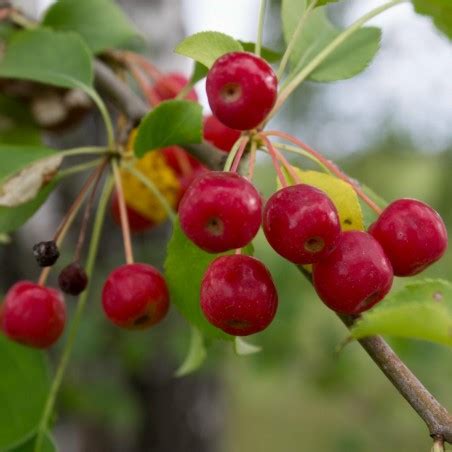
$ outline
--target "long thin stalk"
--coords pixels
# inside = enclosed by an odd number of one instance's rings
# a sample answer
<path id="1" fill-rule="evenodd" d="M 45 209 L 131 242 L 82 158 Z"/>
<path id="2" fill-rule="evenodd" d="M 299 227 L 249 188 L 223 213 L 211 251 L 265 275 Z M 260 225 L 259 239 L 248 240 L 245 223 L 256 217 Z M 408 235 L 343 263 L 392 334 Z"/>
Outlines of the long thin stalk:
<path id="1" fill-rule="evenodd" d="M 368 196 L 364 192 L 359 185 L 338 168 L 337 166 L 327 159 L 321 154 L 297 138 L 284 132 L 276 131 L 267 131 L 261 133 L 261 136 L 276 136 L 291 142 L 304 149 L 325 165 L 332 173 L 352 186 L 358 196 L 373 210 L 379 215 L 382 213 L 382 209 Z"/>
<path id="2" fill-rule="evenodd" d="M 267 0 L 260 0 L 260 4 L 258 20 L 258 24 L 257 37 L 255 47 L 255 54 L 260 57 L 262 47 L 263 35 L 264 21 L 265 17 L 266 7 Z"/>
<path id="3" fill-rule="evenodd" d="M 311 12 L 315 7 L 318 1 L 319 0 L 313 0 L 308 6 L 303 13 L 293 34 L 288 44 L 281 61 L 277 74 L 278 79 L 281 79 L 284 73 L 286 67 L 294 48 L 308 18 Z"/>
<path id="4" fill-rule="evenodd" d="M 48 427 L 49 422 L 53 412 L 57 396 L 70 359 L 80 323 L 88 298 L 88 287 L 80 296 L 65 346 L 53 381 L 48 396 L 38 429 L 34 452 L 42 452 L 43 440 Z M 99 203 L 94 224 L 86 265 L 86 273 L 90 279 L 95 265 L 106 209 L 113 185 L 113 180 L 110 176 L 105 184 Z"/>
<path id="5" fill-rule="evenodd" d="M 280 94 L 276 104 L 267 119 L 267 121 L 276 114 L 295 89 L 327 58 L 341 45 L 351 36 L 361 28 L 365 23 L 387 10 L 397 5 L 407 1 L 408 0 L 393 0 L 378 7 L 366 14 L 355 22 L 341 33 L 301 70 L 299 74 L 292 80 Z"/>
<path id="6" fill-rule="evenodd" d="M 83 155 L 102 154 L 110 153 L 112 151 L 104 146 L 102 147 L 97 146 L 93 146 L 91 147 L 85 147 L 75 148 L 64 150 L 58 153 L 58 156 L 66 157 Z"/>
<path id="7" fill-rule="evenodd" d="M 130 229 L 126 204 L 124 194 L 122 182 L 119 169 L 118 164 L 116 160 L 112 160 L 112 166 L 115 183 L 116 190 L 118 197 L 118 201 L 120 214 L 121 228 L 123 236 L 124 249 L 125 253 L 125 257 L 127 264 L 131 264 L 134 262 Z"/>
<path id="8" fill-rule="evenodd" d="M 277 142 L 277 143 L 273 142 L 274 147 L 281 150 L 291 152 L 307 158 L 319 165 L 325 172 L 330 173 L 332 173 L 331 172 L 326 165 L 325 165 L 311 154 L 303 149 L 299 147 Z"/>
<path id="9" fill-rule="evenodd" d="M 60 179 L 88 170 L 95 167 L 99 165 L 99 163 L 104 159 L 96 159 L 81 164 L 72 166 L 64 170 L 62 170 L 58 173 L 57 178 Z"/>

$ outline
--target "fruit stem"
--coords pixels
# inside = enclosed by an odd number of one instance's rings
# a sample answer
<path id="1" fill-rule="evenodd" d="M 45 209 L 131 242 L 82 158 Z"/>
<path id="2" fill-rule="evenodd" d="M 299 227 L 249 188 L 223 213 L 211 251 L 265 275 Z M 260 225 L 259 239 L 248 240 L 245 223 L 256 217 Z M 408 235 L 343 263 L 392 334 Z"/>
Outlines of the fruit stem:
<path id="1" fill-rule="evenodd" d="M 89 177 L 83 186 L 67 212 L 60 223 L 55 233 L 53 238 L 58 248 L 60 248 L 67 233 L 76 217 L 76 216 L 80 209 L 87 194 L 89 189 L 93 183 L 101 173 L 101 166 L 98 167 Z M 52 267 L 45 267 L 41 272 L 38 281 L 38 285 L 45 286 L 47 280 Z"/>
<path id="2" fill-rule="evenodd" d="M 147 78 L 145 77 L 140 68 L 138 68 L 135 64 L 131 62 L 127 62 L 127 67 L 134 80 L 135 80 L 139 88 L 146 99 L 146 100 L 151 106 L 155 106 L 159 101 L 152 95 L 151 90 L 151 85 Z"/>
<path id="3" fill-rule="evenodd" d="M 141 171 L 137 169 L 132 166 L 126 166 L 125 169 L 142 182 L 148 189 L 158 200 L 166 212 L 168 216 L 173 224 L 177 221 L 177 216 L 173 209 L 164 196 L 151 180 L 144 175 Z"/>
<path id="4" fill-rule="evenodd" d="M 115 187 L 118 195 L 118 200 L 123 238 L 124 247 L 126 263 L 131 264 L 134 262 L 131 237 L 130 233 L 130 229 L 127 211 L 122 182 L 117 160 L 113 158 L 112 162 L 112 166 L 115 183 Z"/>
<path id="5" fill-rule="evenodd" d="M 282 172 L 274 149 L 270 141 L 265 135 L 261 134 L 260 137 L 264 143 L 264 145 L 267 149 L 272 159 L 273 165 L 276 171 L 278 178 L 280 181 L 282 187 L 287 187 L 287 181 Z"/>
<path id="6" fill-rule="evenodd" d="M 293 166 L 289 163 L 282 153 L 281 153 L 274 148 L 275 153 L 277 157 L 281 162 L 291 177 L 294 183 L 297 184 L 301 184 L 302 182 L 300 177 Z"/>
<path id="7" fill-rule="evenodd" d="M 237 172 L 238 168 L 239 165 L 245 151 L 247 145 L 249 141 L 249 137 L 245 137 L 245 139 L 241 141 L 240 146 L 234 159 L 234 161 L 231 167 L 230 171 L 233 172 Z"/>
<path id="8" fill-rule="evenodd" d="M 255 54 L 258 56 L 262 55 L 261 54 L 263 35 L 264 22 L 266 9 L 266 0 L 260 0 L 260 3 L 258 20 L 257 37 L 255 47 Z"/>
<path id="9" fill-rule="evenodd" d="M 279 67 L 277 73 L 277 77 L 279 81 L 283 75 L 290 57 L 296 44 L 298 39 L 311 12 L 315 7 L 318 1 L 319 0 L 313 0 L 308 6 L 303 13 L 294 32 L 291 37 L 283 56 Z"/>
<path id="10" fill-rule="evenodd" d="M 125 52 L 121 52 L 123 61 L 129 61 L 134 62 L 138 64 L 154 81 L 162 77 L 163 75 L 153 64 L 144 57 L 140 55 L 133 52 Z"/>
<path id="11" fill-rule="evenodd" d="M 408 1 L 406 0 L 393 0 L 374 9 L 357 20 L 350 26 L 341 33 L 302 69 L 279 94 L 277 102 L 267 118 L 267 121 L 276 114 L 295 89 L 322 63 L 341 45 L 367 22 L 385 11 L 399 4 Z"/>
<path id="12" fill-rule="evenodd" d="M 343 172 L 332 162 L 300 140 L 284 132 L 276 131 L 268 131 L 261 133 L 261 136 L 276 136 L 291 142 L 305 150 L 316 158 L 320 162 L 324 165 L 335 175 L 340 179 L 350 184 L 359 197 L 373 210 L 379 215 L 382 213 L 382 209 L 371 199 L 366 195 L 359 185 Z"/>
<path id="13" fill-rule="evenodd" d="M 85 239 L 91 213 L 94 203 L 96 192 L 103 173 L 108 163 L 108 158 L 105 158 L 99 168 L 99 170 L 94 181 L 92 189 L 86 205 L 78 238 L 75 251 L 74 262 L 79 262 L 81 253 Z"/>
<path id="14" fill-rule="evenodd" d="M 42 450 L 44 436 L 47 430 L 49 421 L 53 411 L 56 400 L 72 351 L 80 322 L 88 297 L 88 290 L 85 290 L 79 298 L 73 321 L 68 336 L 58 367 L 47 398 L 45 406 L 38 429 L 34 452 L 41 452 Z M 110 175 L 105 184 L 98 206 L 89 249 L 86 266 L 86 272 L 90 280 L 93 271 L 97 255 L 99 243 L 109 198 L 113 187 L 113 180 Z"/>
<path id="15" fill-rule="evenodd" d="M 250 158 L 249 165 L 249 180 L 251 181 L 253 180 L 255 167 L 257 155 L 257 144 L 256 140 L 253 139 L 251 142 Z"/>
<path id="16" fill-rule="evenodd" d="M 243 141 L 248 137 L 246 137 L 242 135 L 237 140 L 232 147 L 229 153 L 223 169 L 223 171 L 230 171 L 236 156 L 240 148 L 242 141 Z"/>
<path id="17" fill-rule="evenodd" d="M 284 143 L 277 143 L 273 142 L 273 146 L 278 149 L 285 151 L 287 151 L 292 152 L 305 157 L 309 159 L 317 164 L 326 172 L 331 174 L 331 171 L 319 160 L 311 154 L 303 149 L 300 148 L 296 146 L 292 146 Z"/>

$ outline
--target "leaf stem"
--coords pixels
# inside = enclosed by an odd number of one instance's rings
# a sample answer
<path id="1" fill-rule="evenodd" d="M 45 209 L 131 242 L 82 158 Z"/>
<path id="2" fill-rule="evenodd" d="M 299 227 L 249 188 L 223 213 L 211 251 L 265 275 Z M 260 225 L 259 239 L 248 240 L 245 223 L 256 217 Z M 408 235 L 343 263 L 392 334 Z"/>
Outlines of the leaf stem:
<path id="1" fill-rule="evenodd" d="M 115 183 L 115 186 L 118 197 L 118 201 L 120 214 L 121 226 L 123 237 L 124 249 L 125 253 L 125 257 L 127 264 L 132 264 L 134 261 L 131 238 L 129 221 L 121 177 L 117 161 L 114 159 L 111 161 Z"/>
<path id="2" fill-rule="evenodd" d="M 91 147 L 85 147 L 75 148 L 64 150 L 58 153 L 57 155 L 63 157 L 67 157 L 83 155 L 104 154 L 110 153 L 112 152 L 110 148 L 93 146 Z"/>
<path id="3" fill-rule="evenodd" d="M 365 23 L 387 10 L 397 5 L 407 1 L 408 0 L 393 0 L 376 8 L 363 16 L 342 32 L 300 71 L 290 82 L 283 91 L 281 91 L 275 106 L 269 115 L 267 121 L 276 114 L 288 98 L 297 87 L 322 63 L 341 45 L 352 35 L 362 27 Z"/>
<path id="4" fill-rule="evenodd" d="M 260 0 L 260 6 L 259 11 L 258 22 L 257 37 L 255 47 L 255 53 L 258 57 L 259 56 L 261 55 L 262 45 L 263 35 L 264 21 L 265 17 L 266 5 L 267 1 L 265 0 Z"/>
<path id="5" fill-rule="evenodd" d="M 80 296 L 65 346 L 53 381 L 47 399 L 38 429 L 34 452 L 41 452 L 43 444 L 44 437 L 47 430 L 49 421 L 53 411 L 56 400 L 73 348 L 81 319 L 88 297 L 88 288 Z M 113 180 L 110 175 L 106 182 L 99 202 L 94 225 L 86 265 L 86 273 L 90 278 L 94 268 L 106 210 L 113 185 Z"/>
<path id="6" fill-rule="evenodd" d="M 98 108 L 101 114 L 104 123 L 106 128 L 108 147 L 110 149 L 114 149 L 115 145 L 115 141 L 114 132 L 112 121 L 109 113 L 107 109 L 105 104 L 96 91 L 92 88 L 84 87 L 84 89 L 90 96 Z"/>
<path id="7" fill-rule="evenodd" d="M 131 166 L 125 166 L 125 169 L 133 175 L 143 183 L 148 189 L 158 200 L 166 212 L 168 216 L 173 224 L 177 221 L 177 216 L 173 209 L 164 196 L 152 181 L 148 178 L 139 170 Z"/>
<path id="8" fill-rule="evenodd" d="M 78 173 L 83 172 L 94 167 L 98 166 L 99 164 L 103 159 L 96 159 L 81 164 L 72 166 L 66 169 L 59 172 L 57 176 L 57 178 L 61 179 Z"/>
<path id="9" fill-rule="evenodd" d="M 318 0 L 313 0 L 308 6 L 303 13 L 293 34 L 287 46 L 283 56 L 279 67 L 277 73 L 277 78 L 280 80 L 282 77 L 290 57 L 296 44 L 298 39 L 311 12 L 315 7 Z"/>

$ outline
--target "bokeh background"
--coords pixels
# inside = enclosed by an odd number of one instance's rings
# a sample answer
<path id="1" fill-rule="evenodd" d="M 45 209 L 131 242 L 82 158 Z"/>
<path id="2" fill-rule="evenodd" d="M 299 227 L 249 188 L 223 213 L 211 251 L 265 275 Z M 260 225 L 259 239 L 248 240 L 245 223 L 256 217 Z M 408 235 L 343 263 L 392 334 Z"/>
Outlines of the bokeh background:
<path id="1" fill-rule="evenodd" d="M 337 347 L 348 333 L 336 317 L 324 307 L 296 269 L 274 254 L 259 235 L 255 243 L 256 255 L 269 266 L 280 292 L 280 308 L 272 327 L 250 340 L 264 348 L 261 354 L 237 358 L 227 345 L 212 345 L 206 365 L 196 374 L 178 380 L 172 376 L 186 353 L 190 329 L 174 309 L 168 319 L 152 331 L 141 333 L 120 332 L 109 325 L 101 314 L 99 292 L 107 272 L 122 262 L 122 244 L 119 230 L 110 219 L 105 227 L 96 278 L 73 360 L 60 397 L 56 439 L 62 452 L 271 452 L 321 451 L 327 452 L 426 451 L 432 446 L 425 426 L 356 343 L 338 352 Z M 372 22 L 384 29 L 381 51 L 366 72 L 351 80 L 324 85 L 307 83 L 293 97 L 273 126 L 293 133 L 340 163 L 350 175 L 364 182 L 388 201 L 401 197 L 416 197 L 436 207 L 452 230 L 452 51 L 452 44 L 437 33 L 429 20 L 415 15 L 410 4 L 400 5 Z M 259 0 L 121 0 L 124 9 L 146 38 L 151 59 L 164 70 L 190 73 L 191 62 L 172 53 L 176 44 L 185 36 L 201 30 L 219 30 L 245 40 L 255 40 Z M 2 292 L 17 278 L 38 276 L 30 251 L 33 243 L 46 239 L 79 187 L 80 179 L 61 188 L 31 221 L 13 236 L 13 243 L 0 247 L 0 283 Z M 452 407 L 452 350 L 418 341 L 390 340 L 391 344 L 418 376 L 446 406 Z M 162 267 L 170 227 L 166 224 L 135 239 L 136 258 Z M 47 141 L 65 147 L 103 142 L 101 120 L 91 114 L 80 126 L 62 135 L 47 135 Z M 355 0 L 332 6 L 331 13 L 338 24 L 347 24 L 382 1 Z M 266 18 L 265 44 L 276 50 L 282 47 L 277 1 L 273 1 Z M 265 194 L 274 190 L 275 179 L 265 159 L 260 160 L 257 170 L 257 183 Z M 421 276 L 452 278 L 452 252 L 448 252 L 444 259 Z M 30 15 L 38 16 L 51 1 L 22 0 L 18 2 Z M 208 112 L 202 82 L 196 89 Z M 64 249 L 61 261 L 69 260 L 73 250 L 71 246 Z M 51 359 L 57 358 L 59 349 L 52 351 Z"/>

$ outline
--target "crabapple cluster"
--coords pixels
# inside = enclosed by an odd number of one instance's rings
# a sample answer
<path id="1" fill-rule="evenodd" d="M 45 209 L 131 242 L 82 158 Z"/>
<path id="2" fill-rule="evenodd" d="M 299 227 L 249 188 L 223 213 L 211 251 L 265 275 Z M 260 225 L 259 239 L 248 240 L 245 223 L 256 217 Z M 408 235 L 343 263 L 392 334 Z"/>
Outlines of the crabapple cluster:
<path id="1" fill-rule="evenodd" d="M 233 172 L 210 172 L 195 179 L 184 194 L 179 207 L 180 223 L 185 234 L 200 248 L 212 254 L 238 250 L 235 254 L 218 257 L 209 265 L 202 280 L 200 297 L 201 309 L 210 323 L 228 333 L 235 335 L 249 335 L 265 329 L 274 318 L 278 302 L 276 290 L 269 272 L 261 262 L 240 252 L 256 235 L 261 225 L 267 241 L 278 254 L 296 265 L 312 265 L 313 284 L 321 300 L 337 313 L 355 315 L 369 309 L 385 297 L 391 288 L 394 276 L 408 276 L 418 273 L 441 257 L 447 246 L 447 233 L 440 216 L 432 209 L 419 201 L 407 199 L 395 201 L 384 210 L 369 231 L 342 231 L 338 212 L 332 200 L 323 191 L 303 183 L 284 187 L 271 196 L 264 205 L 258 192 L 249 180 Z M 211 123 L 219 123 L 237 130 L 250 130 L 263 122 L 275 103 L 277 86 L 272 69 L 261 59 L 245 52 L 234 52 L 219 58 L 208 73 L 206 85 L 209 103 L 216 117 Z"/>

